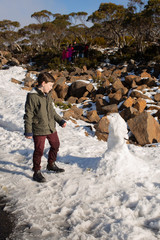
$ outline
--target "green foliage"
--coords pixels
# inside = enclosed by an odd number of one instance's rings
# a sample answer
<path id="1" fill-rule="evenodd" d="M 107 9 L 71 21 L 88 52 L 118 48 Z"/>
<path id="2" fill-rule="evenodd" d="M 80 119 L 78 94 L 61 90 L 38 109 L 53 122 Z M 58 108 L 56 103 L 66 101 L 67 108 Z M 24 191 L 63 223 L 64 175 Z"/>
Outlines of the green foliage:
<path id="1" fill-rule="evenodd" d="M 56 105 L 54 106 L 57 106 L 61 109 L 65 110 L 71 108 L 72 106 L 70 103 L 68 104 L 62 102 L 58 102 L 54 104 Z"/>
<path id="2" fill-rule="evenodd" d="M 107 45 L 106 40 L 105 41 L 104 37 L 95 37 L 93 41 L 92 42 L 93 45 L 104 47 Z"/>

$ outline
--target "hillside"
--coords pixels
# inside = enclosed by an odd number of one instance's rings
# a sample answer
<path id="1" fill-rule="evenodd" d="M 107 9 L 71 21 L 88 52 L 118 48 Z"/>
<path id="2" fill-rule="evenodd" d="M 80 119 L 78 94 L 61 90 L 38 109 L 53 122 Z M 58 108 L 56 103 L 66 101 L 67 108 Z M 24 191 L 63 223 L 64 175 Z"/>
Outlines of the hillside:
<path id="1" fill-rule="evenodd" d="M 159 160 L 160 150 L 160 146 L 158 142 L 154 147 L 141 147 L 126 143 L 127 127 L 126 123 L 118 113 L 114 113 L 109 116 L 110 121 L 108 143 L 104 141 L 99 141 L 93 133 L 88 136 L 85 133 L 88 125 L 86 122 L 77 119 L 77 124 L 68 119 L 67 123 L 67 127 L 63 129 L 57 126 L 57 129 L 61 144 L 57 160 L 57 164 L 65 168 L 65 172 L 61 174 L 51 174 L 46 171 L 46 159 L 49 147 L 46 141 L 46 148 L 42 162 L 42 171 L 48 181 L 43 184 L 32 181 L 32 164 L 33 142 L 24 138 L 23 131 L 23 121 L 24 107 L 27 91 L 23 90 L 20 85 L 15 84 L 11 81 L 11 77 L 21 81 L 25 78 L 26 70 L 21 67 L 11 67 L 7 70 L 0 70 L 0 103 L 1 112 L 0 119 L 1 139 L 0 162 L 0 194 L 7 196 L 9 201 L 5 208 L 5 211 L 11 211 L 16 217 L 16 226 L 11 239 L 48 239 L 70 239 L 74 240 L 79 239 L 85 239 L 90 240 L 97 239 L 150 240 L 160 239 L 160 215 L 159 211 L 160 207 L 160 164 Z M 56 111 L 61 115 L 63 114 L 60 108 L 56 107 Z"/>

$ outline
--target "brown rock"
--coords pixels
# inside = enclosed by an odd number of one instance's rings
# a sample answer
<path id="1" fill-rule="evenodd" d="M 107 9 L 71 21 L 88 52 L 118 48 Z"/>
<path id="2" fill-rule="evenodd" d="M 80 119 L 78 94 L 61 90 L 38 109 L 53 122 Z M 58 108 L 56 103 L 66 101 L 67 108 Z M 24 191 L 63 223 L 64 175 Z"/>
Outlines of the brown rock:
<path id="1" fill-rule="evenodd" d="M 147 88 L 147 85 L 145 84 L 143 84 L 141 85 L 137 87 L 136 86 L 136 90 L 140 90 L 141 91 L 146 88 Z"/>
<path id="2" fill-rule="evenodd" d="M 87 72 L 87 68 L 84 64 L 83 69 L 82 67 L 83 72 Z"/>
<path id="3" fill-rule="evenodd" d="M 134 118 L 131 119 L 127 121 L 129 127 L 131 131 L 140 145 L 150 144 L 153 143 L 160 142 L 160 126 L 158 122 L 148 113 L 146 112 L 144 112 Z"/>
<path id="4" fill-rule="evenodd" d="M 104 99 L 100 98 L 99 97 L 96 101 L 96 109 L 98 112 L 102 112 L 102 107 L 109 105 L 108 104 Z"/>
<path id="5" fill-rule="evenodd" d="M 11 78 L 11 82 L 18 84 L 22 84 L 22 82 L 13 78 Z"/>
<path id="6" fill-rule="evenodd" d="M 141 79 L 139 76 L 133 75 L 129 75 L 125 77 L 125 81 L 129 86 L 133 88 L 136 87 L 136 83 L 138 83 L 142 80 Z"/>
<path id="7" fill-rule="evenodd" d="M 63 112 L 63 117 L 65 120 L 69 120 L 71 116 L 72 118 L 74 115 L 74 111 L 70 109 L 68 110 Z"/>
<path id="8" fill-rule="evenodd" d="M 135 103 L 133 107 L 136 108 L 141 114 L 143 112 L 146 106 L 146 101 L 144 99 L 140 98 L 138 98 Z"/>
<path id="9" fill-rule="evenodd" d="M 118 112 L 118 108 L 117 104 L 110 104 L 112 105 L 104 106 L 102 108 L 101 113 L 105 114 L 116 113 Z"/>
<path id="10" fill-rule="evenodd" d="M 100 119 L 100 117 L 98 115 L 96 110 L 92 110 L 92 111 L 87 112 L 87 118 L 90 122 L 94 123 L 99 121 Z"/>
<path id="11" fill-rule="evenodd" d="M 80 97 L 82 98 L 77 99 L 78 103 L 81 103 L 87 100 L 89 98 L 85 97 Z"/>
<path id="12" fill-rule="evenodd" d="M 124 96 L 128 91 L 128 89 L 127 88 L 123 86 L 122 82 L 118 79 L 115 81 L 114 82 L 112 85 L 112 87 L 114 91 L 119 91 L 117 90 L 122 89 L 123 91 Z"/>
<path id="13" fill-rule="evenodd" d="M 139 91 L 133 90 L 130 95 L 131 97 L 136 98 L 140 98 L 152 100 L 151 98 L 143 94 Z"/>
<path id="14" fill-rule="evenodd" d="M 30 91 L 32 90 L 32 87 L 22 87 L 23 90 Z"/>
<path id="15" fill-rule="evenodd" d="M 64 119 L 69 120 L 70 118 L 71 117 L 76 119 L 80 119 L 80 117 L 81 117 L 83 113 L 83 109 L 80 109 L 75 106 L 72 106 L 71 109 L 68 110 L 63 112 L 63 115 Z"/>
<path id="16" fill-rule="evenodd" d="M 24 86 L 29 87 L 31 87 L 34 83 L 35 82 L 34 79 L 33 79 L 30 77 L 25 77 L 25 79 L 23 79 L 24 83 Z"/>
<path id="17" fill-rule="evenodd" d="M 95 134 L 97 137 L 97 139 L 101 141 L 101 140 L 107 142 L 109 134 L 107 133 L 102 133 L 98 131 L 96 131 Z"/>
<path id="18" fill-rule="evenodd" d="M 65 99 L 66 95 L 67 97 L 68 91 L 68 87 L 69 89 L 68 85 L 67 85 L 63 83 L 59 84 L 57 84 L 55 88 L 55 90 L 57 94 L 58 97 L 64 99 Z"/>
<path id="19" fill-rule="evenodd" d="M 95 134 L 99 140 L 107 141 L 109 133 L 108 126 L 109 128 L 109 121 L 107 117 L 105 116 L 106 117 L 102 117 L 99 122 L 95 125 L 96 130 Z"/>
<path id="20" fill-rule="evenodd" d="M 86 89 L 87 83 L 86 83 L 82 81 L 76 81 L 74 82 L 73 82 L 69 88 L 69 96 L 73 96 L 79 98 L 83 97 L 83 96 L 86 91 Z"/>
<path id="21" fill-rule="evenodd" d="M 92 92 L 94 90 L 94 86 L 92 84 L 88 84 L 86 85 L 86 89 L 88 92 Z"/>
<path id="22" fill-rule="evenodd" d="M 67 102 L 72 104 L 77 102 L 78 98 L 72 96 L 68 98 L 67 101 Z"/>
<path id="23" fill-rule="evenodd" d="M 141 74 L 141 76 L 140 74 L 141 78 L 151 78 L 151 75 L 144 70 Z"/>
<path id="24" fill-rule="evenodd" d="M 126 121 L 132 118 L 134 118 L 134 117 L 139 115 L 140 114 L 137 109 L 136 109 L 132 107 L 129 107 L 125 109 L 120 112 L 121 117 Z"/>
<path id="25" fill-rule="evenodd" d="M 105 87 L 105 88 L 110 86 L 110 82 L 109 82 L 108 78 L 103 77 L 103 81 L 102 86 Z"/>
<path id="26" fill-rule="evenodd" d="M 96 77 L 99 81 L 100 80 L 102 76 L 102 72 L 98 70 L 96 72 Z"/>
<path id="27" fill-rule="evenodd" d="M 56 91 L 52 89 L 52 99 L 54 100 L 58 98 Z"/>
<path id="28" fill-rule="evenodd" d="M 0 61 L 1 65 L 3 65 L 7 64 L 8 60 L 6 58 L 2 57 L 0 57 Z"/>
<path id="29" fill-rule="evenodd" d="M 78 80 L 82 80 L 82 77 L 80 76 L 71 76 L 70 78 L 70 82 L 76 82 Z"/>
<path id="30" fill-rule="evenodd" d="M 156 102 L 160 102 L 160 93 L 158 93 L 154 95 L 154 99 Z"/>
<path id="31" fill-rule="evenodd" d="M 66 78 L 64 77 L 57 77 L 56 81 L 56 85 L 64 85 L 66 81 Z"/>
<path id="32" fill-rule="evenodd" d="M 132 107 L 132 106 L 135 102 L 135 100 L 131 97 L 129 97 L 123 102 L 122 107 L 129 108 L 127 107 Z"/>
<path id="33" fill-rule="evenodd" d="M 122 89 L 118 89 L 120 90 L 116 91 L 116 93 L 110 93 L 108 96 L 110 100 L 110 104 L 117 104 L 121 101 L 123 96 L 122 93 L 123 92 Z"/>

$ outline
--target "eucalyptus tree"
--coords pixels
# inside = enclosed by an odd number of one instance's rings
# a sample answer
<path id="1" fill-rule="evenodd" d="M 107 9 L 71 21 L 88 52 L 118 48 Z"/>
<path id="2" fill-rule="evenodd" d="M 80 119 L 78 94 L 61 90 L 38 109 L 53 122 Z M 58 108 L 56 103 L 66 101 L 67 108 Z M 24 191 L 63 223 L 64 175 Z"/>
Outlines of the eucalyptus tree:
<path id="1" fill-rule="evenodd" d="M 10 46 L 11 47 L 15 42 L 16 41 L 18 40 L 19 36 L 18 31 L 17 33 L 17 29 L 20 27 L 20 23 L 16 21 L 6 20 L 2 20 L 4 21 L 0 21 L 0 41 L 1 47 L 4 46 L 8 46 L 6 47 Z"/>
<path id="2" fill-rule="evenodd" d="M 139 52 L 144 52 L 146 48 L 150 43 L 159 39 L 160 35 L 160 0 L 149 0 L 145 6 L 145 1 L 137 0 L 130 0 L 128 6 L 125 17 L 124 24 L 127 29 L 128 33 L 133 39 L 136 47 L 136 51 Z"/>
<path id="3" fill-rule="evenodd" d="M 87 17 L 88 13 L 84 12 L 73 12 L 69 14 L 69 20 L 71 24 L 70 28 L 69 29 L 69 34 L 71 37 L 71 41 L 73 42 L 75 40 L 81 43 L 86 44 L 88 42 L 89 36 L 89 27 L 87 25 Z"/>
<path id="4" fill-rule="evenodd" d="M 114 42 L 119 48 L 123 47 L 124 43 L 124 39 L 126 34 L 126 30 L 123 26 L 122 24 L 125 17 L 125 9 L 122 5 L 118 5 L 111 3 L 101 3 L 99 9 L 91 14 L 88 18 L 88 21 L 90 21 L 94 24 L 99 24 L 100 27 L 98 32 L 95 32 L 96 35 L 103 37 L 107 40 L 110 41 L 114 41 Z"/>
<path id="5" fill-rule="evenodd" d="M 38 21 L 39 24 L 43 24 L 41 23 L 49 21 L 52 19 L 50 18 L 54 16 L 53 15 L 50 11 L 45 10 L 41 10 L 43 11 L 35 12 L 31 15 L 31 18 L 33 18 Z"/>

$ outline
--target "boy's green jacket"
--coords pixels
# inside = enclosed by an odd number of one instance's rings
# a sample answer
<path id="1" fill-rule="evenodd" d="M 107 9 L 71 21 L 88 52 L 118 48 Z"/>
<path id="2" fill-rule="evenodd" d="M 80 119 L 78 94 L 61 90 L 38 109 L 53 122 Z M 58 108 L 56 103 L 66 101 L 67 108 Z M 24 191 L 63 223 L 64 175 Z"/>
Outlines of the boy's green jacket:
<path id="1" fill-rule="evenodd" d="M 52 133 L 56 131 L 56 122 L 61 126 L 66 122 L 58 115 L 53 107 L 53 102 L 51 96 L 51 92 L 45 95 L 39 89 L 35 88 L 31 92 L 27 94 L 27 98 L 25 106 L 24 123 L 25 132 L 25 136 L 40 135 L 47 135 Z"/>

